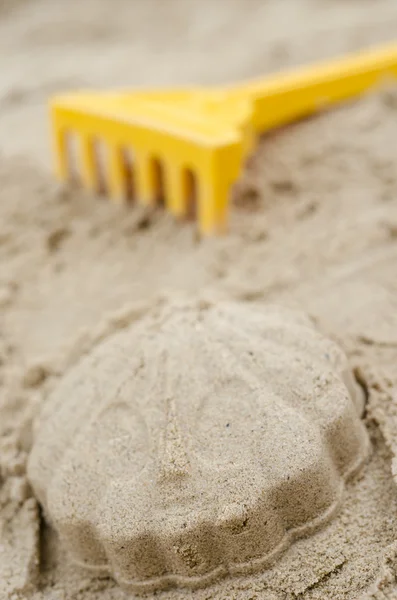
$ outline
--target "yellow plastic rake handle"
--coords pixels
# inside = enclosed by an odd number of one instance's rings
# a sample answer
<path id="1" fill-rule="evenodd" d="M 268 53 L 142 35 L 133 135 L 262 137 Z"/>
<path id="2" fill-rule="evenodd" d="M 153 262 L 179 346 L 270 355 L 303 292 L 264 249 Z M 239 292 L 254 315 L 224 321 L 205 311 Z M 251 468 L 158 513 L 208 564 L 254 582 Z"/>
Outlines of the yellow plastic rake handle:
<path id="1" fill-rule="evenodd" d="M 385 80 L 397 77 L 397 43 L 392 43 L 382 47 L 359 52 L 357 54 L 302 68 L 289 72 L 277 74 L 230 88 L 230 93 L 238 97 L 250 98 L 253 104 L 252 121 L 256 131 L 261 133 L 275 127 L 289 123 L 294 120 L 312 114 L 329 106 L 359 95 L 379 83 L 380 78 Z"/>

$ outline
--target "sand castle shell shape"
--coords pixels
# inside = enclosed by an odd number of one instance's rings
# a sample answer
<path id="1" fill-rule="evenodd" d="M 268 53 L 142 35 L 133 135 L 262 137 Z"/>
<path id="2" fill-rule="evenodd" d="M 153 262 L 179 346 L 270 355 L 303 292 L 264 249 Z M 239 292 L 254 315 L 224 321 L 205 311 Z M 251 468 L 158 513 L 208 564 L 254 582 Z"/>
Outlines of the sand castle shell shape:
<path id="1" fill-rule="evenodd" d="M 165 309 L 105 341 L 64 378 L 47 404 L 42 416 L 28 466 L 29 478 L 49 520 L 58 531 L 74 561 L 99 573 L 109 573 L 128 590 L 143 591 L 172 586 L 203 586 L 224 575 L 245 574 L 264 567 L 296 538 L 307 534 L 332 516 L 339 504 L 345 481 L 363 462 L 369 440 L 359 416 L 362 398 L 340 349 L 319 334 L 306 316 L 276 307 L 258 308 L 231 303 L 212 306 L 182 306 Z"/>

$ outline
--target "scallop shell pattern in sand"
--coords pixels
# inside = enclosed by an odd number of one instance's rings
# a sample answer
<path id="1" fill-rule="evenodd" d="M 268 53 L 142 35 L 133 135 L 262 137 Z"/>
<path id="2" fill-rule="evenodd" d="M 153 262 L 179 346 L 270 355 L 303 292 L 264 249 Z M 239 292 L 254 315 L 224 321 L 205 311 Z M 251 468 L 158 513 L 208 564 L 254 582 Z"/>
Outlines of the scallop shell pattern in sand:
<path id="1" fill-rule="evenodd" d="M 194 587 L 206 585 L 223 575 L 245 574 L 264 567 L 295 538 L 306 535 L 332 516 L 339 504 L 346 478 L 362 464 L 369 444 L 360 416 L 362 397 L 341 350 L 318 333 L 305 315 L 277 307 L 254 308 L 236 302 L 209 306 L 190 304 L 162 309 L 102 343 L 61 381 L 42 413 L 28 467 L 29 478 L 49 520 L 59 533 L 74 561 L 99 573 L 110 573 L 124 588 L 141 592 L 174 585 Z"/>

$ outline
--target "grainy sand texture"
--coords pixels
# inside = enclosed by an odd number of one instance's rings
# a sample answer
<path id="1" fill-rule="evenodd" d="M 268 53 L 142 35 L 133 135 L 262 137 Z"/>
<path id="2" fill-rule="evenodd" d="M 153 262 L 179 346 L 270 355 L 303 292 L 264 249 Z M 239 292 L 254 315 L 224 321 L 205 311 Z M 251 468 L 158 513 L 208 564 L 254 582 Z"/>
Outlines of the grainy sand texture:
<path id="1" fill-rule="evenodd" d="M 350 375 L 346 358 L 338 348 L 315 332 L 307 317 L 271 305 L 263 310 L 241 303 L 206 305 L 201 302 L 191 305 L 169 306 L 108 339 L 67 375 L 41 412 L 28 465 L 28 478 L 48 518 L 76 563 L 89 568 L 91 573 L 113 575 L 121 586 L 138 592 L 159 589 L 171 586 L 202 587 L 225 576 L 246 574 L 263 569 L 297 538 L 307 536 L 331 518 L 340 506 L 346 481 L 359 470 L 368 454 L 368 436 L 360 417 L 363 406 L 363 391 Z"/>
<path id="2" fill-rule="evenodd" d="M 207 240 L 198 238 L 193 223 L 178 224 L 160 210 L 113 206 L 104 199 L 59 187 L 52 179 L 46 103 L 49 94 L 74 88 L 195 83 L 224 83 L 335 55 L 393 38 L 397 31 L 397 4 L 390 1 L 228 0 L 86 0 L 23 0 L 0 2 L 0 600 L 121 600 L 138 597 L 138 582 L 149 578 L 160 600 L 199 600 L 392 599 L 397 597 L 397 158 L 397 84 L 386 84 L 357 101 L 264 136 L 235 189 L 229 236 Z M 163 591 L 164 571 L 174 584 L 192 576 L 204 578 L 225 563 L 232 575 L 210 578 L 196 589 L 176 587 Z M 98 564 L 104 550 L 112 565 L 92 572 L 75 565 L 77 560 Z M 153 532 L 143 548 L 154 553 L 153 561 L 139 551 L 140 529 Z M 262 569 L 232 567 L 245 555 L 246 563 L 269 557 Z M 218 483 L 232 469 L 237 487 Z M 281 464 L 288 464 L 295 477 L 283 480 Z M 269 559 L 285 531 L 289 541 Z M 209 553 L 211 535 L 219 539 L 217 552 Z M 328 514 L 318 528 L 309 525 L 322 514 Z M 105 438 L 115 454 L 103 453 Z M 326 404 L 324 386 L 335 400 Z M 204 491 L 199 503 L 192 489 Z M 219 428 L 227 411 L 233 417 Z M 254 356 L 264 357 L 260 369 Z"/>

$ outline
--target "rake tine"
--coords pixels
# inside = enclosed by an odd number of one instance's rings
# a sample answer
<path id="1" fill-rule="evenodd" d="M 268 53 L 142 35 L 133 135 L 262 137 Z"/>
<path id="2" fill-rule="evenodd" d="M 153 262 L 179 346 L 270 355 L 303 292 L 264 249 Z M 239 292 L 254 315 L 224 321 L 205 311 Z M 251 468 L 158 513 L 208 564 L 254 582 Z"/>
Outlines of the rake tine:
<path id="1" fill-rule="evenodd" d="M 135 162 L 136 190 L 136 194 L 141 204 L 148 206 L 154 205 L 154 188 L 152 178 L 150 158 L 146 151 L 136 150 L 134 164 Z"/>
<path id="2" fill-rule="evenodd" d="M 83 136 L 81 143 L 81 149 L 82 171 L 82 180 L 83 184 L 89 191 L 93 192 L 97 190 L 96 170 L 95 157 L 93 143 L 92 139 L 88 136 Z"/>
<path id="3" fill-rule="evenodd" d="M 114 203 L 122 205 L 126 200 L 125 194 L 126 186 L 126 177 L 122 153 L 117 145 L 111 145 L 109 150 L 108 169 L 109 179 L 108 177 L 109 194 Z"/>
<path id="4" fill-rule="evenodd" d="M 168 161 L 165 168 L 166 176 L 166 207 L 173 216 L 180 218 L 185 216 L 185 211 L 182 180 L 182 171 L 179 166 L 173 162 Z"/>

